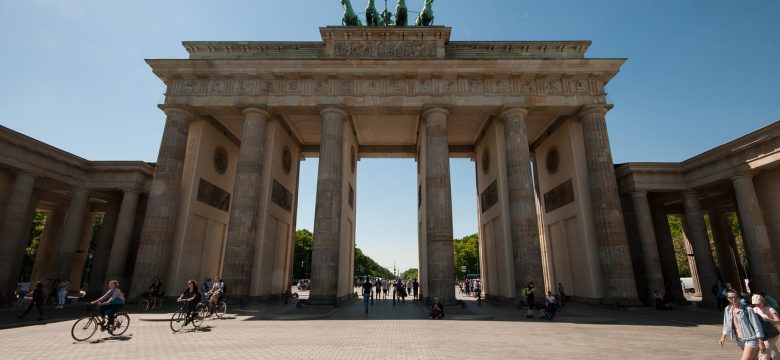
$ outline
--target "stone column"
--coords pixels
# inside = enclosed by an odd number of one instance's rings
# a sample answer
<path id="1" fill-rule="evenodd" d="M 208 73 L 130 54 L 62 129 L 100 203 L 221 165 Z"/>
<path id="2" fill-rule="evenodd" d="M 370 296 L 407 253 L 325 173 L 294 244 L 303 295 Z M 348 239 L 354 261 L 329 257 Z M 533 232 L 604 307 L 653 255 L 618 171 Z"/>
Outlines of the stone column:
<path id="1" fill-rule="evenodd" d="M 248 108 L 243 111 L 245 117 L 243 130 L 231 207 L 223 270 L 224 278 L 227 283 L 231 284 L 230 296 L 243 297 L 248 296 L 251 280 L 253 259 L 258 228 L 258 216 L 260 205 L 268 200 L 261 195 L 261 183 L 264 176 L 263 169 L 264 149 L 267 123 L 271 115 L 264 110 L 255 108 Z M 263 277 L 268 274 L 256 274 Z"/>
<path id="2" fill-rule="evenodd" d="M 735 289 L 742 289 L 741 284 L 743 283 L 739 275 L 736 258 L 729 243 L 729 239 L 726 232 L 731 230 L 729 225 L 727 229 L 723 214 L 719 210 L 715 210 L 709 213 L 710 223 L 712 228 L 713 238 L 716 249 L 722 282 L 731 282 Z"/>
<path id="3" fill-rule="evenodd" d="M 58 243 L 65 217 L 66 210 L 58 206 L 47 213 L 43 232 L 41 236 L 35 261 L 30 279 L 31 282 L 39 281 L 51 276 L 54 268 L 54 261 L 57 255 L 58 249 Z"/>
<path id="4" fill-rule="evenodd" d="M 704 291 L 704 289 L 708 289 L 716 282 L 716 274 L 711 250 L 698 195 L 696 191 L 688 190 L 683 193 L 683 198 L 685 213 L 685 229 L 690 240 L 693 249 L 700 285 L 702 289 L 702 303 L 714 306 L 716 301 L 713 295 L 710 291 Z"/>
<path id="5" fill-rule="evenodd" d="M 646 191 L 635 191 L 631 193 L 632 201 L 636 217 L 636 223 L 639 234 L 643 257 L 645 276 L 647 280 L 648 289 L 648 293 L 652 295 L 655 290 L 659 290 L 663 294 L 665 290 L 663 274 L 661 266 L 660 259 L 655 232 L 653 226 L 652 217 Z"/>
<path id="6" fill-rule="evenodd" d="M 625 227 L 607 132 L 605 116 L 607 108 L 603 107 L 589 107 L 582 110 L 579 115 L 582 122 L 582 126 L 594 227 L 605 291 L 605 303 L 613 303 L 639 305 Z"/>
<path id="7" fill-rule="evenodd" d="M 500 116 L 504 123 L 504 137 L 506 149 L 506 156 L 508 199 L 512 243 L 514 258 L 515 297 L 519 295 L 519 290 L 534 281 L 538 288 L 544 289 L 538 221 L 535 203 L 533 180 L 531 174 L 531 165 L 526 122 L 527 110 L 523 108 L 512 108 L 502 112 Z"/>
<path id="8" fill-rule="evenodd" d="M 760 204 L 751 175 L 744 175 L 732 178 L 737 200 L 744 242 L 752 274 L 751 281 L 754 288 L 750 291 L 757 292 L 765 291 L 770 294 L 777 294 L 780 290 L 780 279 L 777 274 L 770 240 Z"/>
<path id="9" fill-rule="evenodd" d="M 120 284 L 124 284 L 126 279 L 125 271 L 127 260 L 130 255 L 129 250 L 133 228 L 135 221 L 136 209 L 140 193 L 138 190 L 123 190 L 123 198 L 120 207 L 117 221 L 115 229 L 113 233 L 113 239 L 111 247 L 109 260 L 106 271 L 106 278 L 118 280 Z"/>
<path id="10" fill-rule="evenodd" d="M 145 288 L 145 284 L 149 283 L 157 276 L 164 277 L 167 267 L 172 240 L 177 220 L 182 177 L 190 122 L 194 115 L 186 109 L 168 106 L 165 110 L 167 117 L 154 175 L 151 185 L 145 218 L 140 240 L 138 252 L 132 278 L 133 287 L 129 293 L 131 298 L 137 297 Z"/>
<path id="11" fill-rule="evenodd" d="M 53 277 L 55 278 L 66 279 L 70 274 L 78 245 L 81 239 L 82 231 L 82 226 L 84 222 L 89 198 L 89 191 L 84 188 L 77 188 L 72 191 L 71 199 L 60 239 Z"/>
<path id="12" fill-rule="evenodd" d="M 422 124 L 425 128 L 425 160 L 426 172 L 425 176 L 426 186 L 426 215 L 427 273 L 428 285 L 426 297 L 430 302 L 436 296 L 445 304 L 452 304 L 456 303 L 454 287 L 454 273 L 452 208 L 449 160 L 449 148 L 447 130 L 449 111 L 442 108 L 434 108 L 422 113 Z"/>
<path id="13" fill-rule="evenodd" d="M 88 277 L 87 298 L 95 298 L 102 295 L 106 291 L 108 279 L 106 279 L 106 272 L 108 265 L 115 231 L 118 221 L 119 206 L 118 201 L 114 200 L 109 202 L 107 210 L 104 214 L 103 221 L 99 232 L 95 251 L 89 271 Z"/>
<path id="14" fill-rule="evenodd" d="M 13 295 L 20 272 L 21 265 L 24 255 L 24 249 L 29 239 L 30 222 L 28 221 L 33 191 L 35 183 L 35 176 L 28 172 L 22 171 L 17 173 L 0 230 L 3 238 L 0 242 L 0 303 L 10 300 Z"/>
<path id="15" fill-rule="evenodd" d="M 686 223 L 683 216 L 681 223 L 683 228 L 682 238 L 684 249 L 689 266 L 689 269 L 691 273 L 691 277 L 694 288 L 693 296 L 701 297 L 702 293 L 701 283 L 697 266 L 693 247 L 686 233 L 690 232 L 687 227 Z"/>
<path id="16" fill-rule="evenodd" d="M 344 135 L 344 122 L 348 119 L 348 114 L 342 110 L 334 108 L 326 108 L 321 111 L 322 122 L 321 127 L 320 160 L 319 158 L 314 229 L 314 237 L 311 266 L 311 287 L 309 303 L 336 305 L 338 297 L 337 291 L 339 283 L 338 271 L 340 262 L 340 256 L 348 256 L 340 253 L 342 216 L 341 212 L 344 196 L 342 189 L 343 183 Z"/>
<path id="17" fill-rule="evenodd" d="M 85 214 L 85 220 L 82 225 L 81 236 L 75 252 L 73 258 L 69 275 L 65 277 L 69 282 L 69 291 L 75 292 L 81 290 L 81 284 L 84 274 L 85 266 L 93 233 L 94 226 L 99 213 L 90 212 L 90 213 Z"/>
<path id="18" fill-rule="evenodd" d="M 652 205 L 652 219 L 658 247 L 658 253 L 663 275 L 664 283 L 668 285 L 672 291 L 673 297 L 676 303 L 681 304 L 688 303 L 684 296 L 677 264 L 675 251 L 667 214 L 665 207 L 663 203 L 658 202 Z"/>

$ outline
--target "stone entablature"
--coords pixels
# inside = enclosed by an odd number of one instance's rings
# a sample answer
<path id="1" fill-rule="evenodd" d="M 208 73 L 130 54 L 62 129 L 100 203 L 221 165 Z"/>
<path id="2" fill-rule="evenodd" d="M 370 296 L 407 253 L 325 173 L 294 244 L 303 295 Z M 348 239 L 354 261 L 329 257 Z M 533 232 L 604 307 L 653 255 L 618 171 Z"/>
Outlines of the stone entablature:
<path id="1" fill-rule="evenodd" d="M 190 55 L 190 59 L 286 59 L 290 60 L 303 59 L 473 59 L 581 59 L 590 45 L 590 41 L 449 41 L 452 28 L 446 27 L 379 27 L 375 28 L 333 27 L 319 28 L 323 42 L 213 41 L 190 41 L 182 43 Z"/>
<path id="2" fill-rule="evenodd" d="M 633 191 L 680 191 L 694 188 L 721 181 L 726 181 L 733 177 L 746 174 L 774 166 L 780 166 L 780 120 L 754 132 L 689 159 L 680 163 L 628 163 L 620 165 L 616 170 L 619 186 L 622 193 L 629 193 Z"/>
<path id="3" fill-rule="evenodd" d="M 96 190 L 135 190 L 146 192 L 152 177 L 154 169 L 152 164 L 139 161 L 90 161 L 44 143 L 7 128 L 0 126 L 0 146 L 3 150 L 0 154 L 0 167 L 16 171 L 26 171 L 36 176 L 49 178 L 67 186 L 80 187 Z"/>

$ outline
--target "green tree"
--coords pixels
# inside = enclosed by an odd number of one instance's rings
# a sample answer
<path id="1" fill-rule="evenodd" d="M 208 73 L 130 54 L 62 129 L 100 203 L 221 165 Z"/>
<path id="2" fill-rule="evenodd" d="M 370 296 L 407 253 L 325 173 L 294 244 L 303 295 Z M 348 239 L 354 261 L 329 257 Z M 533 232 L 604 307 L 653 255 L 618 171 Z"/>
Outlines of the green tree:
<path id="1" fill-rule="evenodd" d="M 464 276 L 461 270 L 461 266 L 466 266 L 466 274 L 478 273 L 480 272 L 479 251 L 479 240 L 477 234 L 472 234 L 459 239 L 454 239 L 453 247 L 454 259 L 454 273 L 456 279 L 460 279 Z"/>
<path id="2" fill-rule="evenodd" d="M 29 240 L 28 244 L 25 248 L 25 255 L 23 260 L 20 274 L 24 278 L 29 280 L 32 273 L 33 267 L 40 243 L 41 237 L 44 230 L 46 221 L 48 217 L 46 212 L 37 209 L 34 214 L 32 224 L 29 235 Z"/>
<path id="3" fill-rule="evenodd" d="M 295 279 L 310 278 L 311 260 L 313 238 L 313 234 L 306 229 L 296 230 L 295 245 L 295 250 L 293 268 L 293 276 Z"/>
<path id="4" fill-rule="evenodd" d="M 682 224 L 681 218 L 669 214 L 668 220 L 674 247 L 676 260 L 680 277 L 691 277 L 691 272 L 688 260 L 688 254 L 685 248 L 684 243 Z"/>
<path id="5" fill-rule="evenodd" d="M 356 247 L 355 250 L 355 261 L 354 259 L 355 276 L 365 276 L 378 277 L 386 279 L 392 278 L 393 276 L 392 272 L 386 268 L 381 266 L 372 259 L 363 253 L 362 250 Z"/>
<path id="6" fill-rule="evenodd" d="M 402 273 L 401 276 L 402 279 L 419 279 L 419 272 L 417 268 L 410 268 Z"/>

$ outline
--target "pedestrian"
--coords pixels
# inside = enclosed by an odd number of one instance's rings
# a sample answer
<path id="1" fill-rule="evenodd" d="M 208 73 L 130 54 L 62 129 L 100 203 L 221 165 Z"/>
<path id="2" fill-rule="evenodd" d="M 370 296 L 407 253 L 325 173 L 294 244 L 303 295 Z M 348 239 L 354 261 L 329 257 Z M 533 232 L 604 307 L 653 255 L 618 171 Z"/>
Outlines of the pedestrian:
<path id="1" fill-rule="evenodd" d="M 763 319 L 764 323 L 766 352 L 759 353 L 759 360 L 763 360 L 780 359 L 780 351 L 777 345 L 778 336 L 780 332 L 776 329 L 776 325 L 780 324 L 780 316 L 776 310 L 768 305 L 763 296 L 758 294 L 752 296 L 753 311 Z M 772 330 L 768 328 L 772 326 Z"/>
<path id="2" fill-rule="evenodd" d="M 780 308 L 776 300 L 765 292 L 761 292 L 760 295 L 764 296 L 764 300 L 767 304 L 769 306 L 775 309 L 776 310 L 780 310 Z"/>
<path id="3" fill-rule="evenodd" d="M 445 316 L 443 308 L 443 304 L 441 304 L 438 297 L 435 297 L 432 305 L 432 309 L 430 313 L 430 318 L 433 319 L 440 319 L 444 317 Z"/>
<path id="4" fill-rule="evenodd" d="M 552 292 L 548 290 L 546 295 L 545 298 L 546 302 L 557 310 L 559 307 L 559 306 L 555 297 Z"/>
<path id="5" fill-rule="evenodd" d="M 56 307 L 54 307 L 61 310 L 64 306 L 67 295 L 69 284 L 69 280 L 65 280 L 67 281 L 60 281 L 56 290 L 57 292 L 58 302 Z"/>
<path id="6" fill-rule="evenodd" d="M 414 278 L 413 281 L 412 285 L 413 287 L 413 295 L 414 299 L 418 299 L 418 293 L 419 285 L 418 279 Z"/>
<path id="7" fill-rule="evenodd" d="M 150 295 L 152 299 L 151 308 L 152 309 L 156 307 L 161 307 L 161 305 L 163 294 L 163 288 L 162 290 L 163 285 L 161 282 L 159 277 L 155 277 L 153 282 L 149 289 Z"/>
<path id="8" fill-rule="evenodd" d="M 559 282 L 558 285 L 558 298 L 560 307 L 564 307 L 566 298 L 566 294 L 564 290 L 564 288 L 561 282 Z"/>
<path id="9" fill-rule="evenodd" d="M 366 315 L 368 312 L 369 300 L 371 295 L 372 289 L 372 285 L 370 281 L 368 276 L 366 276 L 365 280 L 362 286 L 362 292 L 365 311 Z"/>
<path id="10" fill-rule="evenodd" d="M 389 280 L 387 281 L 382 282 L 382 287 L 383 299 L 385 299 L 387 298 L 388 290 L 388 284 Z"/>
<path id="11" fill-rule="evenodd" d="M 43 320 L 42 306 L 45 299 L 45 296 L 42 282 L 37 282 L 32 294 L 32 300 L 28 307 L 23 314 L 17 316 L 18 319 L 21 320 L 27 315 L 34 306 L 36 307 L 39 313 L 39 317 L 38 320 Z"/>
<path id="12" fill-rule="evenodd" d="M 737 344 L 742 350 L 742 359 L 755 359 L 758 352 L 766 352 L 766 346 L 763 340 L 764 333 L 757 314 L 748 306 L 743 306 L 740 302 L 740 297 L 734 289 L 726 293 L 726 297 L 730 304 L 725 308 L 724 313 L 722 331 L 722 335 L 719 342 L 721 347 L 723 347 L 727 336 L 735 339 Z"/>
<path id="13" fill-rule="evenodd" d="M 724 292 L 726 289 L 722 282 L 722 281 L 719 277 L 713 286 L 711 290 L 713 294 L 716 298 L 716 307 L 718 311 L 723 311 L 727 304 L 726 297 Z"/>
<path id="14" fill-rule="evenodd" d="M 378 301 L 380 298 L 382 288 L 382 284 L 383 282 L 379 279 L 377 279 L 374 285 L 376 290 L 375 293 L 376 295 L 375 297 Z"/>
<path id="15" fill-rule="evenodd" d="M 526 302 L 529 307 L 528 311 L 527 312 L 526 318 L 533 318 L 533 311 L 535 308 L 534 284 L 534 283 L 535 282 L 531 282 L 524 288 L 525 294 Z"/>

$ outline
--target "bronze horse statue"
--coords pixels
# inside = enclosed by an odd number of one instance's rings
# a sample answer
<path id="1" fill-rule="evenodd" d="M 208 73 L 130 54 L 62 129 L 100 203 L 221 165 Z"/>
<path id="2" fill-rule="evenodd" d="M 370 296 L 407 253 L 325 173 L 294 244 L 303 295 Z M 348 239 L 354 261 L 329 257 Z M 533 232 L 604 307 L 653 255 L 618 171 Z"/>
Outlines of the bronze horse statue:
<path id="1" fill-rule="evenodd" d="M 405 0 L 398 0 L 396 8 L 396 15 L 395 26 L 408 26 L 408 14 L 406 5 Z"/>
<path id="2" fill-rule="evenodd" d="M 369 0 L 366 9 L 365 18 L 366 16 L 366 26 L 375 26 L 384 25 L 383 19 L 381 19 L 379 14 L 375 6 L 375 0 Z"/>
<path id="3" fill-rule="evenodd" d="M 429 26 L 433 25 L 434 17 L 432 7 L 434 0 L 425 0 L 424 5 L 422 10 L 417 17 L 415 21 L 415 26 Z"/>
<path id="4" fill-rule="evenodd" d="M 344 13 L 342 21 L 342 26 L 363 26 L 359 18 L 354 11 L 351 4 L 350 0 L 341 0 L 341 3 L 344 8 Z"/>

